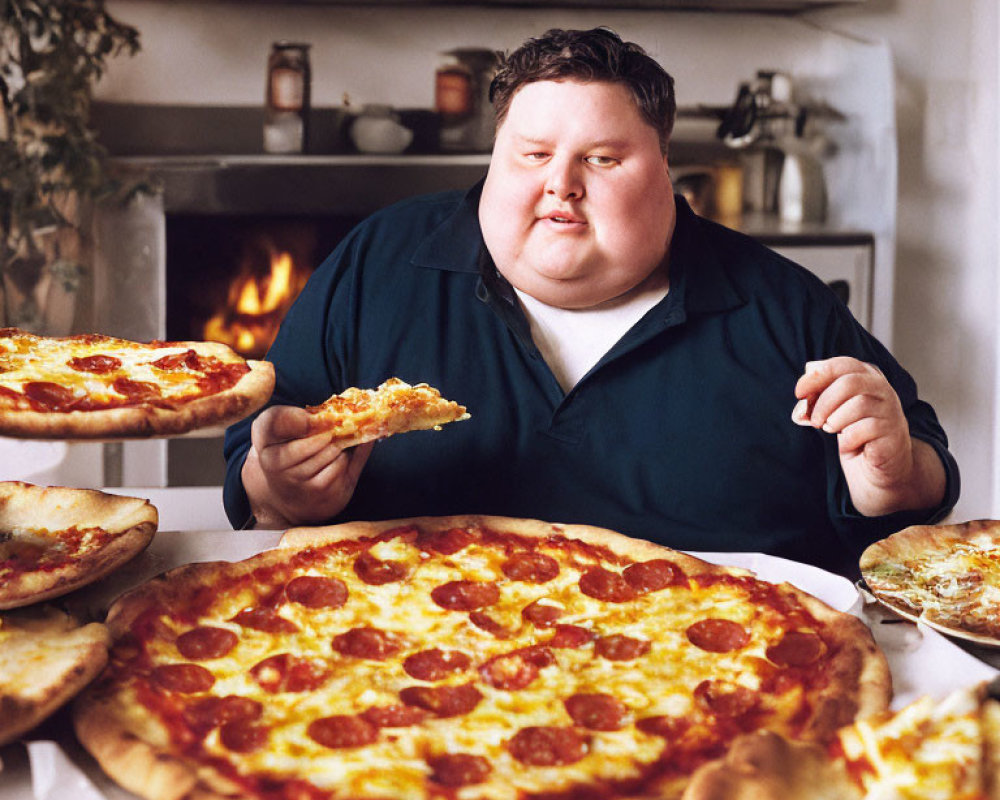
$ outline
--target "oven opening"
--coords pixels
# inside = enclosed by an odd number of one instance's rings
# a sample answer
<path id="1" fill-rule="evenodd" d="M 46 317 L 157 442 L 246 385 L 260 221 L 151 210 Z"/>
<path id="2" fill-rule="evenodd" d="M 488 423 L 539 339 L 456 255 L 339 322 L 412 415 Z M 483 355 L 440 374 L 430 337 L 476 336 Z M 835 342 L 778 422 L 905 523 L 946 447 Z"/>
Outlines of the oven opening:
<path id="1" fill-rule="evenodd" d="M 168 215 L 166 229 L 167 244 L 166 333 L 169 340 L 208 340 L 224 342 L 246 358 L 260 359 L 265 355 L 283 319 L 311 273 L 359 220 L 347 217 Z"/>
<path id="2" fill-rule="evenodd" d="M 263 359 L 284 317 L 311 273 L 359 221 L 361 217 L 331 216 L 167 214 L 166 227 L 166 337 L 170 340 L 210 340 L 224 342 L 246 358 Z M 212 430 L 198 436 L 172 439 L 167 442 L 167 486 L 220 486 L 224 479 L 223 430 Z"/>

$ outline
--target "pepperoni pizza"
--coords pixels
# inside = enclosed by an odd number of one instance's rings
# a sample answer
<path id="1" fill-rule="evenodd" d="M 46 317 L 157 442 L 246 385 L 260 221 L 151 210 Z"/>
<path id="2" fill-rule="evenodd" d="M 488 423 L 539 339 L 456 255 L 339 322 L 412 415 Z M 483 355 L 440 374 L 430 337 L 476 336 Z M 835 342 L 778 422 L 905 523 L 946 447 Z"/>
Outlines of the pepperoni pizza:
<path id="1" fill-rule="evenodd" d="M 438 429 L 444 424 L 469 418 L 466 408 L 456 402 L 443 398 L 438 390 L 425 383 L 412 385 L 397 378 L 390 378 L 375 389 L 363 389 L 352 387 L 332 396 L 318 406 L 307 406 L 310 433 L 329 432 L 333 443 L 343 449 L 400 433 L 419 430 Z"/>
<path id="2" fill-rule="evenodd" d="M 263 406 L 274 388 L 274 370 L 267 361 L 247 361 L 225 345 L 214 342 L 138 342 L 97 334 L 56 337 L 39 336 L 10 327 L 0 329 L 0 436 L 75 439 L 110 439 L 181 434 L 201 427 L 228 424 Z"/>
<path id="3" fill-rule="evenodd" d="M 723 567 L 603 529 L 496 517 L 465 516 L 292 529 L 277 548 L 239 563 L 188 564 L 116 600 L 106 620 L 115 640 L 108 668 L 74 706 L 77 737 L 117 783 L 151 800 L 176 796 L 276 798 L 560 798 L 679 798 L 694 769 L 725 753 L 730 742 L 747 731 L 770 729 L 796 740 L 828 742 L 841 725 L 887 707 L 890 689 L 887 665 L 864 624 L 787 584 L 771 585 L 742 570 Z"/>

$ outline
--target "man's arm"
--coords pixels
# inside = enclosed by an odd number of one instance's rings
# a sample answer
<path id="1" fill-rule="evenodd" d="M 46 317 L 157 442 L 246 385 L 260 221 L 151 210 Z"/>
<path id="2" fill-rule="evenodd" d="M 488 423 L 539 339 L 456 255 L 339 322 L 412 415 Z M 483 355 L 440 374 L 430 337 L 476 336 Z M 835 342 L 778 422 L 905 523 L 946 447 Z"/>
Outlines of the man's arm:
<path id="1" fill-rule="evenodd" d="M 850 357 L 835 357 L 822 361 L 810 362 L 795 386 L 795 396 L 808 403 L 808 409 L 797 421 L 837 435 L 840 460 L 853 505 L 863 516 L 880 516 L 899 511 L 935 508 L 943 501 L 946 489 L 946 471 L 937 453 L 929 444 L 910 436 L 908 423 L 895 390 L 877 367 Z"/>

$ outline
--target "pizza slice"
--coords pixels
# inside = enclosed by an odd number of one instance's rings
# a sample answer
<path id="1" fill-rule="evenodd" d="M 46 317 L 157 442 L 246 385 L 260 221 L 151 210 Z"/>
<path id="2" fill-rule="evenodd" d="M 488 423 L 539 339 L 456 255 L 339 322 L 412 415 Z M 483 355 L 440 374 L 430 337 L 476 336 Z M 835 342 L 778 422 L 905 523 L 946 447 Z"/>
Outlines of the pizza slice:
<path id="1" fill-rule="evenodd" d="M 332 442 L 345 448 L 404 432 L 428 429 L 439 429 L 443 424 L 469 418 L 466 408 L 456 402 L 444 399 L 438 390 L 425 383 L 411 385 L 397 378 L 389 378 L 376 389 L 363 389 L 352 387 L 331 397 L 319 405 L 305 407 L 311 415 L 310 433 L 330 431 L 333 435 Z"/>
<path id="2" fill-rule="evenodd" d="M 148 546 L 158 525 L 158 511 L 144 499 L 109 494 L 98 490 L 40 486 L 18 481 L 0 482 L 0 609 L 16 608 L 60 596 L 95 581 L 127 562 Z"/>
<path id="3" fill-rule="evenodd" d="M 97 623 L 81 625 L 64 613 L 49 607 L 36 607 L 0 614 L 0 745 L 7 744 L 39 724 L 74 696 L 96 676 L 107 662 L 110 637 L 104 625 Z"/>
<path id="4" fill-rule="evenodd" d="M 990 698 L 984 684 L 952 693 L 940 701 L 924 696 L 896 712 L 884 712 L 841 728 L 826 749 L 814 744 L 792 742 L 770 731 L 757 733 L 738 739 L 725 757 L 702 767 L 689 785 L 683 800 L 858 800 L 993 800 L 1000 797 L 1000 703 Z"/>

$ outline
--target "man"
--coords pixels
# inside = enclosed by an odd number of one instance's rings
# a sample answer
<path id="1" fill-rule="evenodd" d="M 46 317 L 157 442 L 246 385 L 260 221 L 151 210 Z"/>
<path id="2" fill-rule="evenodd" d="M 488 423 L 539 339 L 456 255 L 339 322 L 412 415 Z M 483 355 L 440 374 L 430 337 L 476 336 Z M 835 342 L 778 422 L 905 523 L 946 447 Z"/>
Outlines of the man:
<path id="1" fill-rule="evenodd" d="M 940 519 L 958 497 L 958 471 L 932 409 L 920 400 L 910 377 L 815 276 L 739 234 L 699 218 L 672 192 L 666 152 L 675 112 L 672 80 L 652 58 L 606 29 L 549 32 L 510 54 L 490 89 L 499 127 L 486 181 L 469 191 L 412 199 L 378 213 L 356 229 L 319 268 L 287 317 L 269 355 L 279 376 L 271 407 L 228 431 L 226 504 L 232 523 L 278 527 L 353 519 L 460 513 L 490 513 L 601 525 L 685 550 L 761 550 L 853 574 L 860 549 L 904 525 Z M 390 376 L 432 385 L 469 408 L 472 420 L 341 451 L 323 434 L 306 437 L 305 406 L 351 386 L 374 387 Z M 796 398 L 806 401 L 805 426 L 789 419 Z"/>

